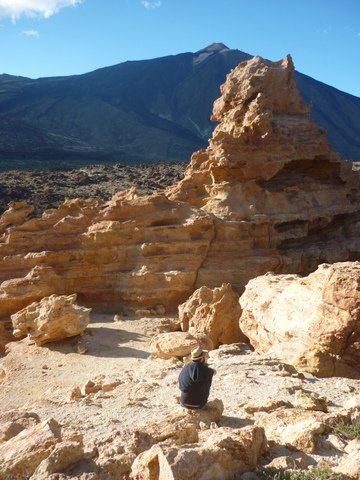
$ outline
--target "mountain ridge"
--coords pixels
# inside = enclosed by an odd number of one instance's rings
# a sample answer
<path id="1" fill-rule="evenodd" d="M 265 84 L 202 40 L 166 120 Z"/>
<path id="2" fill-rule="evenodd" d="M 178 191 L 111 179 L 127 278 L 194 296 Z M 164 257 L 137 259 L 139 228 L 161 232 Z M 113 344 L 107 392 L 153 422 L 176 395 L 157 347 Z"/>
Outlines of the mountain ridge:
<path id="1" fill-rule="evenodd" d="M 188 52 L 153 59 L 130 61 L 97 69 L 91 72 L 79 75 L 33 79 L 5 74 L 0 76 L 0 169 L 18 168 L 69 167 L 101 162 L 144 163 L 154 163 L 160 161 L 188 161 L 193 152 L 205 146 L 215 126 L 210 120 L 213 102 L 220 94 L 220 86 L 225 80 L 227 73 L 242 61 L 249 60 L 253 56 L 239 50 L 230 49 L 221 43 L 214 43 L 194 53 Z M 316 80 L 297 71 L 296 77 L 303 100 L 313 103 L 312 118 L 321 126 L 327 129 L 330 143 L 343 157 L 356 161 L 360 161 L 360 99 Z"/>

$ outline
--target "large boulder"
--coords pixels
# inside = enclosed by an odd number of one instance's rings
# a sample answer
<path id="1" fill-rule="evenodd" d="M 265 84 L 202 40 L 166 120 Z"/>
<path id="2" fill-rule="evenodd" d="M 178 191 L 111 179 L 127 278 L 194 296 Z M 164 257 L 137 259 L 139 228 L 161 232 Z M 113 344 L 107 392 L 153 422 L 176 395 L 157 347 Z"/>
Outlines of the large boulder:
<path id="1" fill-rule="evenodd" d="M 110 480 L 117 480 L 120 475 L 124 475 L 124 479 L 130 473 L 132 464 L 138 455 L 145 451 L 158 444 L 172 446 L 177 446 L 185 444 L 195 443 L 199 441 L 199 433 L 201 424 L 209 425 L 213 422 L 218 422 L 222 415 L 223 409 L 223 405 L 222 401 L 216 399 L 208 403 L 204 409 L 193 411 L 189 411 L 179 408 L 173 413 L 157 419 L 156 421 L 145 423 L 136 429 L 119 431 L 113 434 L 109 437 L 96 442 L 96 446 L 98 453 L 97 464 L 101 470 Z"/>
<path id="2" fill-rule="evenodd" d="M 353 439 L 345 448 L 345 455 L 341 458 L 340 462 L 333 470 L 337 473 L 342 475 L 346 478 L 356 480 L 360 478 L 360 439 Z"/>
<path id="3" fill-rule="evenodd" d="M 90 320 L 89 316 L 91 309 L 80 306 L 76 304 L 76 294 L 66 296 L 59 296 L 53 295 L 44 298 L 39 302 L 35 302 L 22 310 L 11 316 L 14 329 L 13 333 L 15 337 L 20 337 L 26 335 L 38 345 L 42 345 L 46 343 L 82 334 L 87 326 Z"/>
<path id="4" fill-rule="evenodd" d="M 58 443 L 48 457 L 41 462 L 35 471 L 30 480 L 48 480 L 54 474 L 62 472 L 72 465 L 85 458 L 84 446 L 83 446 L 82 438 L 74 442 L 70 440 Z"/>
<path id="5" fill-rule="evenodd" d="M 324 264 L 306 278 L 295 275 L 276 275 L 269 273 L 250 281 L 240 299 L 240 303 L 243 310 L 240 321 L 241 328 L 257 351 L 273 353 L 291 363 L 300 370 L 308 372 L 320 377 L 341 376 L 360 379 L 360 262 L 344 262 L 331 265 Z"/>
<path id="6" fill-rule="evenodd" d="M 0 480 L 7 480 L 11 479 L 24 480 L 28 480 L 42 461 L 48 457 L 54 449 L 57 443 L 61 442 L 61 426 L 53 419 L 49 419 L 23 431 L 9 440 L 0 445 Z"/>
<path id="7" fill-rule="evenodd" d="M 204 286 L 196 290 L 187 301 L 179 306 L 179 318 L 181 325 L 183 331 L 188 331 L 191 335 L 204 334 L 209 336 L 216 348 L 221 344 L 227 344 L 240 342 L 246 340 L 239 327 L 239 320 L 241 313 L 241 309 L 239 305 L 239 296 L 232 288 L 230 284 L 224 284 L 220 287 L 211 289 Z"/>
<path id="8" fill-rule="evenodd" d="M 196 337 L 187 332 L 169 332 L 165 333 L 161 333 L 153 337 L 150 342 L 150 353 L 153 355 L 163 359 L 169 359 L 173 357 L 184 357 L 189 355 L 192 349 L 197 348 L 200 342 L 203 348 L 212 349 L 213 347 L 211 340 L 207 337 L 201 336 Z"/>
<path id="9" fill-rule="evenodd" d="M 34 426 L 40 422 L 38 415 L 32 412 L 23 411 L 19 410 L 7 410 L 9 411 L 0 412 L 0 443 L 7 441 L 14 437 L 24 430 L 30 428 Z"/>
<path id="10" fill-rule="evenodd" d="M 138 480 L 196 480 L 228 480 L 233 479 L 235 474 L 239 474 L 255 468 L 261 456 L 266 450 L 266 439 L 263 428 L 250 426 L 239 429 L 232 429 L 228 427 L 223 427 L 210 431 L 209 435 L 204 443 L 191 445 L 175 446 L 155 445 L 149 450 L 138 456 L 132 467 L 132 478 Z"/>
<path id="11" fill-rule="evenodd" d="M 317 440 L 319 436 L 330 431 L 333 426 L 344 417 L 339 414 L 330 414 L 317 411 L 304 410 L 299 408 L 280 408 L 268 413 L 262 412 L 257 412 L 254 414 L 255 420 L 255 424 L 264 428 L 267 439 L 275 444 L 283 445 L 293 450 L 297 450 L 308 453 L 315 453 L 317 449 Z"/>

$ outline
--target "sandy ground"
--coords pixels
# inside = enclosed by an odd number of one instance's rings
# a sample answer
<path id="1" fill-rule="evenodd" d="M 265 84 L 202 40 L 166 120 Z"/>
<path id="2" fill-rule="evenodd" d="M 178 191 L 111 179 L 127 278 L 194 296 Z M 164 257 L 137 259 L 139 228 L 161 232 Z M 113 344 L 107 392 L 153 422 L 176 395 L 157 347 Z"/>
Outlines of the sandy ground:
<path id="1" fill-rule="evenodd" d="M 130 318 L 117 322 L 113 321 L 113 314 L 92 314 L 92 321 L 83 337 L 88 351 L 83 354 L 78 353 L 79 336 L 39 347 L 25 339 L 8 344 L 8 354 L 0 360 L 0 367 L 7 373 L 0 390 L 0 410 L 19 408 L 37 413 L 41 419 L 52 417 L 64 426 L 74 428 L 83 432 L 86 444 L 107 437 L 113 432 L 124 428 L 137 426 L 179 409 L 177 379 L 183 363 L 177 360 L 160 360 L 149 356 L 149 340 L 155 334 L 164 330 L 164 326 L 174 323 L 174 318 Z M 247 345 L 230 345 L 211 352 L 209 363 L 216 370 L 210 399 L 221 398 L 225 407 L 221 426 L 241 427 L 253 422 L 244 413 L 242 406 L 246 403 L 274 397 L 292 401 L 296 388 L 302 388 L 325 396 L 329 402 L 329 411 L 336 411 L 341 409 L 345 401 L 359 391 L 359 382 L 343 378 L 321 379 L 308 375 L 303 379 L 292 373 L 287 366 L 268 356 L 256 354 Z M 101 391 L 76 400 L 70 399 L 74 387 L 82 388 L 89 381 L 118 384 L 112 391 Z"/>

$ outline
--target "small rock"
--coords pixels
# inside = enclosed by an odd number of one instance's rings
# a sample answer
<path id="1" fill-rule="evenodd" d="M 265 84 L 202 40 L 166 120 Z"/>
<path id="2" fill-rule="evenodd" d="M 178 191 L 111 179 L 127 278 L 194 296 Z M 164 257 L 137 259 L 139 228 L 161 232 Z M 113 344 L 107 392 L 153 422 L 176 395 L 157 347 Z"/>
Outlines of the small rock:
<path id="1" fill-rule="evenodd" d="M 70 398 L 70 400 L 77 400 L 81 399 L 83 395 L 82 395 L 80 387 L 77 386 L 76 388 L 75 386 L 71 393 Z"/>
<path id="2" fill-rule="evenodd" d="M 114 381 L 110 382 L 111 381 L 103 383 L 101 388 L 103 392 L 108 392 L 113 390 L 122 382 L 118 381 Z"/>
<path id="3" fill-rule="evenodd" d="M 290 402 L 279 399 L 273 398 L 268 398 L 268 399 L 254 403 L 250 404 L 245 404 L 243 407 L 246 413 L 251 415 L 257 412 L 271 412 L 280 408 L 291 408 L 294 406 Z"/>
<path id="4" fill-rule="evenodd" d="M 199 422 L 199 427 L 201 431 L 208 430 L 209 428 L 209 426 L 205 423 L 202 421 Z"/>
<path id="5" fill-rule="evenodd" d="M 294 405 L 299 408 L 306 410 L 311 410 L 318 411 L 327 412 L 327 405 L 328 403 L 326 399 L 317 395 L 317 394 L 304 390 L 297 390 L 295 393 L 295 398 Z"/>
<path id="6" fill-rule="evenodd" d="M 300 456 L 281 456 L 273 459 L 270 463 L 266 465 L 266 468 L 271 468 L 284 470 L 293 469 L 302 469 L 306 467 L 306 466 L 302 457 Z"/>
<path id="7" fill-rule="evenodd" d="M 97 384 L 93 381 L 92 380 L 88 380 L 86 384 L 84 386 L 83 391 L 85 395 L 89 395 L 90 394 L 95 393 L 100 390 L 101 390 L 101 385 Z"/>
<path id="8" fill-rule="evenodd" d="M 134 312 L 134 313 L 136 317 L 140 318 L 147 317 L 151 316 L 151 311 L 148 309 L 139 309 Z"/>
<path id="9" fill-rule="evenodd" d="M 330 434 L 325 441 L 324 444 L 329 447 L 340 451 L 344 451 L 345 447 L 346 447 L 346 443 L 340 439 L 340 438 L 335 435 Z"/>
<path id="10" fill-rule="evenodd" d="M 85 338 L 81 337 L 80 338 L 77 343 L 77 352 L 80 354 L 85 354 L 88 350 L 88 343 L 83 339 Z"/>
<path id="11" fill-rule="evenodd" d="M 154 308 L 155 311 L 157 315 L 164 315 L 166 312 L 165 306 L 162 304 L 157 304 Z"/>

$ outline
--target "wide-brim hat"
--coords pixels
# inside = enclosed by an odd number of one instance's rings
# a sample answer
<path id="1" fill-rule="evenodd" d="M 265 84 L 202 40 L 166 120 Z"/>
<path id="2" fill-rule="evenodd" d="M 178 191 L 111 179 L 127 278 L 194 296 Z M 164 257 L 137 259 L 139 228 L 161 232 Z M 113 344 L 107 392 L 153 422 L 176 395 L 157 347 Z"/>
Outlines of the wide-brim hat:
<path id="1" fill-rule="evenodd" d="M 208 354 L 208 350 L 203 350 L 200 346 L 195 348 L 191 351 L 191 360 L 195 360 L 193 361 L 199 360 L 203 357 L 204 357 Z"/>

